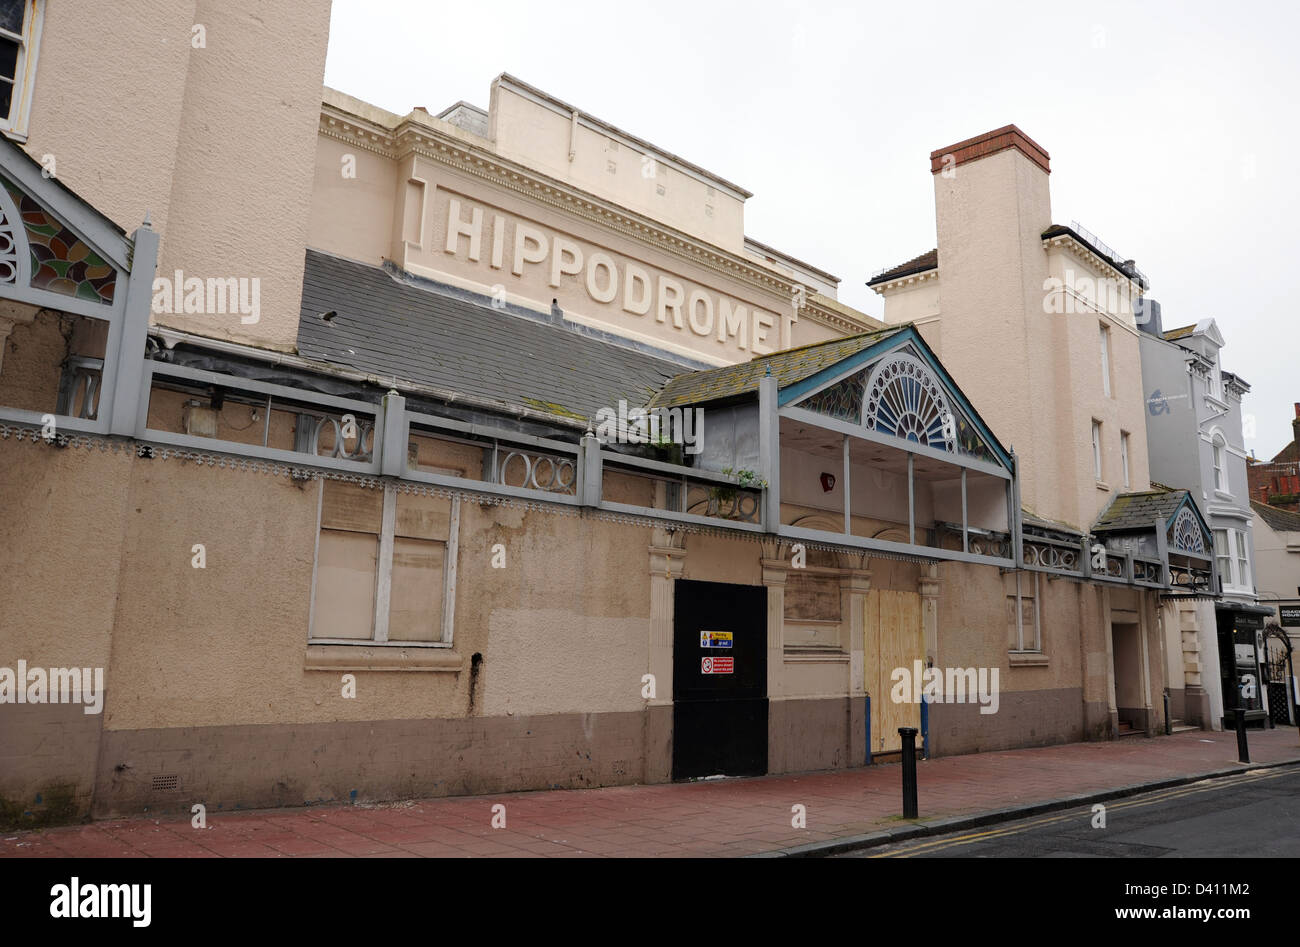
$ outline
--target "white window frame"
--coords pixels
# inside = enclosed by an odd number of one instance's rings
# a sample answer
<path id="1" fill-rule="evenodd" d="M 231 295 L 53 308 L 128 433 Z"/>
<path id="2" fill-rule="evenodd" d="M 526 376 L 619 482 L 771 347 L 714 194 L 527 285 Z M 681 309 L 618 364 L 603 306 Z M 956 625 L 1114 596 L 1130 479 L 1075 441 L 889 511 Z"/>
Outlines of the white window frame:
<path id="1" fill-rule="evenodd" d="M 1124 489 L 1129 489 L 1131 485 L 1129 448 L 1129 433 L 1121 430 L 1121 442 L 1120 446 Z"/>
<path id="2" fill-rule="evenodd" d="M 1213 551 L 1219 570 L 1220 578 L 1225 589 L 1236 588 L 1235 578 L 1233 530 L 1225 528 L 1213 529 Z"/>
<path id="3" fill-rule="evenodd" d="M 1228 495 L 1226 476 L 1226 440 L 1221 434 L 1215 433 L 1211 438 L 1214 487 L 1216 493 Z"/>
<path id="4" fill-rule="evenodd" d="M 1241 580 L 1238 587 L 1249 591 L 1251 587 L 1251 572 L 1249 550 L 1246 531 L 1242 530 L 1235 531 L 1236 537 L 1237 573 Z"/>
<path id="5" fill-rule="evenodd" d="M 25 9 L 22 34 L 0 31 L 1 35 L 18 43 L 19 47 L 15 67 L 15 75 L 9 115 L 0 116 L 0 132 L 17 141 L 23 142 L 27 140 L 31 106 L 40 42 L 45 0 L 25 0 Z"/>
<path id="6" fill-rule="evenodd" d="M 450 517 L 448 538 L 445 544 L 442 605 L 442 635 L 438 641 L 388 640 L 392 582 L 392 567 L 395 538 L 397 489 L 392 485 L 385 485 L 381 527 L 379 535 L 380 548 L 376 568 L 375 611 L 372 617 L 370 638 L 313 638 L 324 487 L 325 478 L 320 479 L 308 635 L 308 645 L 350 645 L 366 647 L 451 648 L 453 643 L 454 608 L 460 513 L 460 496 L 453 496 L 450 501 Z"/>
<path id="7" fill-rule="evenodd" d="M 1104 396 L 1108 398 L 1113 397 L 1112 390 L 1110 363 L 1110 335 L 1109 328 L 1104 324 L 1099 324 L 1102 374 Z"/>
<path id="8" fill-rule="evenodd" d="M 1094 471 L 1096 482 L 1104 482 L 1103 473 L 1102 440 L 1102 422 L 1094 418 L 1092 421 L 1092 438 L 1094 462 Z"/>

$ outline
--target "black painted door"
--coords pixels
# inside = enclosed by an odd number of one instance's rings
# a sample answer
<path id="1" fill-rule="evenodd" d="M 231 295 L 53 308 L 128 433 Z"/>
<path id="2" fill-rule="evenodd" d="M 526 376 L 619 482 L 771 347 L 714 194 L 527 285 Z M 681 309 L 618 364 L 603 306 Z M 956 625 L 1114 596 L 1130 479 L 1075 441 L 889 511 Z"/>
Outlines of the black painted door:
<path id="1" fill-rule="evenodd" d="M 681 580 L 675 582 L 673 779 L 718 775 L 743 776 L 764 775 L 767 770 L 768 735 L 766 589 L 762 587 Z"/>

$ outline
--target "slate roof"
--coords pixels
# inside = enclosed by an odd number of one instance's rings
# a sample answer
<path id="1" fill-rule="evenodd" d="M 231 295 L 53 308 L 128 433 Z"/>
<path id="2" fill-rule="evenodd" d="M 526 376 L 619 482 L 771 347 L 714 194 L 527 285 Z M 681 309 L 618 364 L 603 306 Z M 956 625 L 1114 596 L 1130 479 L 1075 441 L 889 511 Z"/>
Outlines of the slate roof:
<path id="1" fill-rule="evenodd" d="M 1100 515 L 1093 526 L 1096 531 L 1120 531 L 1153 529 L 1156 521 L 1166 523 L 1173 515 L 1188 494 L 1185 490 L 1153 490 L 1141 492 L 1119 494 Z"/>
<path id="2" fill-rule="evenodd" d="M 867 285 L 872 286 L 904 276 L 927 271 L 937 267 L 938 248 L 928 251 L 906 262 L 882 272 L 868 281 Z"/>
<path id="3" fill-rule="evenodd" d="M 815 343 L 755 358 L 748 362 L 680 375 L 668 382 L 649 404 L 655 407 L 697 405 L 738 396 L 757 391 L 761 380 L 769 370 L 776 377 L 778 388 L 784 388 L 811 376 L 832 365 L 900 332 L 908 326 L 900 325 L 882 330 L 819 343 Z"/>
<path id="4" fill-rule="evenodd" d="M 1256 501 L 1251 501 L 1251 507 L 1273 530 L 1283 532 L 1300 532 L 1300 513 L 1291 512 Z"/>
<path id="5" fill-rule="evenodd" d="M 445 293 L 396 279 L 386 270 L 309 250 L 306 259 L 297 344 L 301 357 L 384 377 L 395 376 L 400 389 L 403 381 L 562 416 L 592 419 L 600 407 L 616 408 L 620 398 L 641 406 L 667 379 L 684 371 L 681 364 L 604 340 L 566 326 L 546 322 L 543 316 L 532 317 L 494 308 L 470 294 Z M 338 313 L 328 322 L 320 317 L 331 309 Z"/>

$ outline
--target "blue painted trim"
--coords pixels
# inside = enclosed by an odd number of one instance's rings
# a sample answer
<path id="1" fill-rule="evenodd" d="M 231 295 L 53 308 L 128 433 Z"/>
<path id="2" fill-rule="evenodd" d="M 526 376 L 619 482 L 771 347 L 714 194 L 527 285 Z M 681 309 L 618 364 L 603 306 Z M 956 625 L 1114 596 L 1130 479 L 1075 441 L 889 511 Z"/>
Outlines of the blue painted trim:
<path id="1" fill-rule="evenodd" d="M 920 709 L 920 725 L 922 741 L 923 758 L 927 760 L 930 758 L 929 745 L 929 709 L 930 699 L 923 696 Z"/>
<path id="2" fill-rule="evenodd" d="M 1184 507 L 1191 508 L 1203 531 L 1204 538 L 1207 542 L 1207 548 L 1213 556 L 1213 536 L 1211 528 L 1201 513 L 1198 506 L 1191 498 L 1190 492 L 1184 490 L 1182 500 L 1172 513 L 1165 523 L 1165 530 L 1171 528 L 1176 518 Z"/>
<path id="3" fill-rule="evenodd" d="M 865 729 L 866 739 L 866 744 L 865 765 L 871 765 L 872 756 L 871 743 L 871 698 L 869 694 L 866 697 Z"/>
<path id="4" fill-rule="evenodd" d="M 908 325 L 877 343 L 834 364 L 811 376 L 781 390 L 778 397 L 779 406 L 784 407 L 801 399 L 830 380 L 846 376 L 868 363 L 910 342 L 914 343 L 922 359 L 940 379 L 948 393 L 957 403 L 1005 469 L 1015 471 L 1010 455 L 993 434 L 966 397 L 913 326 Z"/>

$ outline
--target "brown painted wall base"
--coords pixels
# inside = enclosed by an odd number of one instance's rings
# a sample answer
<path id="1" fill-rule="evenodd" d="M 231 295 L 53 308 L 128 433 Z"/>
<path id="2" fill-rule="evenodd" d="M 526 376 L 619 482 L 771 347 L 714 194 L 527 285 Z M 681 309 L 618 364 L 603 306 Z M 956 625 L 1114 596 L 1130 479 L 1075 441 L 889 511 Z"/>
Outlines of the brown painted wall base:
<path id="1" fill-rule="evenodd" d="M 1184 722 L 1202 729 L 1211 729 L 1209 693 L 1202 686 L 1196 685 L 1186 688 L 1185 693 Z"/>
<path id="2" fill-rule="evenodd" d="M 935 756 L 1049 745 L 1086 739 L 1081 688 L 1063 688 L 1049 690 L 1002 692 L 997 713 L 980 714 L 980 704 L 931 704 L 929 711 L 931 755 Z"/>
<path id="3" fill-rule="evenodd" d="M 1169 697 L 1169 715 L 1171 720 L 1186 720 L 1187 711 L 1186 692 L 1184 688 L 1169 687 L 1168 689 Z"/>
<path id="4" fill-rule="evenodd" d="M 102 715 L 85 714 L 82 704 L 6 704 L 0 706 L 0 828 L 28 828 L 83 819 L 89 814 L 93 790 L 95 766 L 102 729 Z"/>
<path id="5" fill-rule="evenodd" d="M 775 700 L 769 702 L 769 735 L 768 772 L 774 774 L 844 768 L 863 763 L 865 756 L 865 698 L 846 698 Z"/>
<path id="6" fill-rule="evenodd" d="M 671 727 L 671 708 L 653 708 L 651 712 L 416 720 L 394 720 L 319 724 L 106 731 L 93 815 L 100 818 L 143 812 L 188 812 L 192 803 L 203 802 L 211 810 L 475 794 L 535 789 L 576 788 L 637 783 L 647 779 L 647 760 L 663 771 L 663 710 Z M 177 777 L 175 790 L 153 788 L 158 777 Z M 648 736 L 654 749 L 647 755 Z"/>
<path id="7" fill-rule="evenodd" d="M 10 725 L 0 731 L 0 763 L 4 763 L 4 784 L 22 792 L 2 796 L 7 810 L 35 813 L 14 824 L 150 813 L 185 814 L 198 801 L 215 810 L 490 793 L 524 790 L 667 782 L 671 777 L 673 706 L 654 705 L 641 712 L 380 721 L 101 731 L 102 718 L 83 714 L 80 707 L 35 705 L 8 708 Z M 979 714 L 979 704 L 931 704 L 931 753 L 935 756 L 1105 738 L 1109 717 L 1103 705 L 1083 705 L 1079 689 L 1003 693 L 998 714 Z M 773 701 L 769 705 L 769 773 L 789 773 L 859 766 L 865 761 L 866 700 L 848 697 Z M 43 787 L 39 805 L 27 787 Z M 59 747 L 57 758 L 42 753 L 41 747 Z"/>

